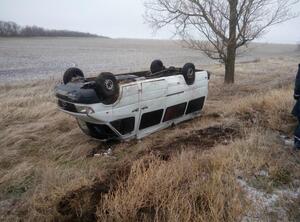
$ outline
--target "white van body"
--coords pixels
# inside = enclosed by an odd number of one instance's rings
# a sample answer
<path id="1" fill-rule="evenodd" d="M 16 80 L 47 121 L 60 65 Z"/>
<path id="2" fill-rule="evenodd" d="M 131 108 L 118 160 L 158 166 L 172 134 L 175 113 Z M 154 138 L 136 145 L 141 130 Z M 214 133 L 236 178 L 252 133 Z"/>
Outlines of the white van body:
<path id="1" fill-rule="evenodd" d="M 166 128 L 170 126 L 195 117 L 200 114 L 208 94 L 208 89 L 209 75 L 207 71 L 196 71 L 195 76 L 195 82 L 191 85 L 187 85 L 183 75 L 176 75 L 150 79 L 141 79 L 136 81 L 120 85 L 120 94 L 117 101 L 110 105 L 106 105 L 102 103 L 88 104 L 84 104 L 74 103 L 77 110 L 89 109 L 93 112 L 84 113 L 67 111 L 64 107 L 67 102 L 60 99 L 60 109 L 65 112 L 77 118 L 79 125 L 83 131 L 88 130 L 86 125 L 94 127 L 97 132 L 99 126 L 99 132 L 104 129 L 100 128 L 105 126 L 105 131 L 110 130 L 114 138 L 125 140 L 136 138 L 139 139 L 144 137 L 159 130 Z M 110 138 L 100 138 L 97 139 L 106 140 Z"/>

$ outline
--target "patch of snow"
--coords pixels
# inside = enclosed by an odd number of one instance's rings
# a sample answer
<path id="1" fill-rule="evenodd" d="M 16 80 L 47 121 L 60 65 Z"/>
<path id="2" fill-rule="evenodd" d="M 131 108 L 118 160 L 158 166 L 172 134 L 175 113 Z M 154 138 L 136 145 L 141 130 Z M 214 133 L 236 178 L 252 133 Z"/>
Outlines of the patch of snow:
<path id="1" fill-rule="evenodd" d="M 254 202 L 258 204 L 260 208 L 263 208 L 274 205 L 279 198 L 279 196 L 275 194 L 268 194 L 262 191 L 260 191 L 254 188 L 249 186 L 244 180 L 239 179 L 237 180 L 242 189 L 246 192 L 247 198 Z"/>
<path id="2" fill-rule="evenodd" d="M 298 188 L 298 189 L 294 191 L 292 190 L 287 189 L 285 190 L 277 190 L 275 191 L 278 195 L 286 197 L 290 199 L 297 199 L 300 195 L 300 188 Z"/>
<path id="3" fill-rule="evenodd" d="M 276 214 L 278 219 L 277 221 L 288 222 L 287 212 L 282 207 L 276 206 L 283 197 L 290 199 L 297 199 L 300 195 L 300 188 L 295 190 L 287 189 L 277 189 L 271 194 L 258 190 L 248 185 L 247 182 L 239 178 L 238 177 L 237 181 L 240 186 L 245 192 L 247 197 L 252 203 L 253 209 L 249 212 L 243 217 L 242 222 L 270 221 L 266 218 L 268 214 Z"/>
<path id="4" fill-rule="evenodd" d="M 293 146 L 294 145 L 294 141 L 291 139 L 285 139 L 284 142 L 285 145 L 288 146 Z"/>
<path id="5" fill-rule="evenodd" d="M 283 141 L 284 145 L 289 146 L 294 146 L 294 140 L 289 137 L 289 136 L 282 134 L 279 135 L 279 136 L 282 141 Z"/>

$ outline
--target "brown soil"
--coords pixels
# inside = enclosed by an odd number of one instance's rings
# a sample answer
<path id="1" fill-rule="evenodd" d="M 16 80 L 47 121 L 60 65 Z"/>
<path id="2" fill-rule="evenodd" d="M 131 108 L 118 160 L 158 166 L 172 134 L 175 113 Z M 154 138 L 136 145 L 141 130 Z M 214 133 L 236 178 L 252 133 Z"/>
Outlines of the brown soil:
<path id="1" fill-rule="evenodd" d="M 122 163 L 122 166 L 118 166 L 112 167 L 112 170 L 110 170 L 102 181 L 98 180 L 88 186 L 83 186 L 78 189 L 67 192 L 58 202 L 56 206 L 57 211 L 63 216 L 64 221 L 85 221 L 89 222 L 98 220 L 95 215 L 97 208 L 96 208 L 101 200 L 102 196 L 114 190 L 117 186 L 118 182 L 122 181 L 126 181 L 129 175 L 131 167 L 131 162 Z M 60 217 L 56 220 L 62 220 Z"/>
<path id="2" fill-rule="evenodd" d="M 102 182 L 97 182 L 89 186 L 85 186 L 73 191 L 69 191 L 59 202 L 57 205 L 57 211 L 62 215 L 67 216 L 69 220 L 76 221 L 95 221 L 96 219 L 95 217 L 96 207 L 101 198 L 102 195 L 108 193 L 110 189 L 108 185 Z M 79 208 L 81 211 L 79 212 Z"/>
<path id="3" fill-rule="evenodd" d="M 177 151 L 181 151 L 187 149 L 206 150 L 215 146 L 219 144 L 226 145 L 230 143 L 233 139 L 240 136 L 239 129 L 231 127 L 227 127 L 220 125 L 214 126 L 203 129 L 195 130 L 191 131 L 187 134 L 182 135 L 174 138 L 171 142 L 155 146 L 151 152 L 158 156 L 163 160 L 167 160 Z"/>

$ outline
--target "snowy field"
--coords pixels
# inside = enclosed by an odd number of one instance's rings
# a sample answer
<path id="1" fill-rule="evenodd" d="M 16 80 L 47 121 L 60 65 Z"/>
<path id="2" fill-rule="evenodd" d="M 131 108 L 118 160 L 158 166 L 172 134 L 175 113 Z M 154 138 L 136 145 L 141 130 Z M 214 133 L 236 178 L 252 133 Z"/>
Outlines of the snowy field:
<path id="1" fill-rule="evenodd" d="M 194 62 L 198 68 L 217 62 L 209 59 L 200 53 L 200 51 L 184 48 L 178 41 L 166 40 L 151 40 L 117 39 L 84 38 L 0 38 L 0 79 L 1 83 L 15 80 L 50 79 L 60 77 L 67 68 L 73 66 L 77 66 L 81 68 L 87 76 L 91 75 L 95 75 L 103 71 L 109 71 L 114 73 L 118 73 L 143 70 L 148 69 L 152 60 L 157 59 L 161 59 L 166 66 L 181 66 L 187 62 Z M 264 58 L 277 57 L 291 55 L 296 52 L 296 45 L 257 44 L 252 44 L 247 53 L 243 53 L 237 62 L 253 61 Z"/>

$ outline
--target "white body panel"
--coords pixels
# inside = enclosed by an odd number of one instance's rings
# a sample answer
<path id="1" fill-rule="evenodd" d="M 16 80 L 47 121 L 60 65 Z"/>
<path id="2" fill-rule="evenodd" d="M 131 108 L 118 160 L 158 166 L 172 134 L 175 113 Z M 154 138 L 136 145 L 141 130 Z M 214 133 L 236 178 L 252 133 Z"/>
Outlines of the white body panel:
<path id="1" fill-rule="evenodd" d="M 205 70 L 196 72 L 195 82 L 191 85 L 187 85 L 183 76 L 179 75 L 170 76 L 153 79 L 142 80 L 126 84 L 120 85 L 120 95 L 118 100 L 112 105 L 105 105 L 101 103 L 87 105 L 95 111 L 91 114 L 82 114 L 64 111 L 86 122 L 97 124 L 104 124 L 109 126 L 117 134 L 120 139 L 142 138 L 152 133 L 170 126 L 192 118 L 199 115 L 208 93 L 208 74 Z M 134 129 L 130 132 L 123 135 L 110 124 L 114 121 L 127 118 L 134 117 Z M 174 111 L 171 111 L 166 114 L 168 107 L 174 107 L 175 112 L 183 112 L 180 116 L 167 120 L 169 115 L 174 115 Z M 152 113 L 156 117 L 157 123 L 151 126 L 145 127 L 141 125 L 148 126 L 147 117 L 150 122 L 156 119 L 151 117 Z M 75 106 L 88 106 L 81 104 L 75 104 Z M 189 111 L 196 109 L 193 113 Z M 195 108 L 196 104 L 199 106 Z"/>

